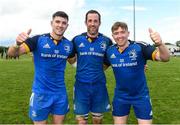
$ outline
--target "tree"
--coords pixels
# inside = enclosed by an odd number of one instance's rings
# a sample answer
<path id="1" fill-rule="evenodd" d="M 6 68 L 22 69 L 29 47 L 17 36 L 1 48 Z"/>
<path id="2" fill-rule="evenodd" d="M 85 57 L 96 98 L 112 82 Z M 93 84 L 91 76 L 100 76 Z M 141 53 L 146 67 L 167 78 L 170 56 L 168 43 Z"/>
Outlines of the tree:
<path id="1" fill-rule="evenodd" d="M 178 41 L 176 41 L 176 46 L 180 47 L 180 40 Z"/>

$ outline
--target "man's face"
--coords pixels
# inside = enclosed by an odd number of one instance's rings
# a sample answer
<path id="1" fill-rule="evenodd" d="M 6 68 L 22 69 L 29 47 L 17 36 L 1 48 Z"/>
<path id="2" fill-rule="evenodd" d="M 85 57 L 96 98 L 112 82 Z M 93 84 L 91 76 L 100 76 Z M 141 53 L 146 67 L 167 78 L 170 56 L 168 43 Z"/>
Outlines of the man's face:
<path id="1" fill-rule="evenodd" d="M 87 31 L 89 35 L 97 35 L 98 33 L 99 28 L 100 24 L 99 18 L 98 14 L 92 13 L 91 13 L 87 15 L 87 19 L 85 23 L 87 27 Z"/>
<path id="2" fill-rule="evenodd" d="M 58 36 L 63 36 L 64 33 L 68 26 L 68 20 L 62 17 L 58 16 L 56 16 L 51 22 L 52 29 L 53 33 L 57 35 Z"/>
<path id="3" fill-rule="evenodd" d="M 112 36 L 115 41 L 119 46 L 123 46 L 127 44 L 126 43 L 128 42 L 129 33 L 126 29 L 122 29 L 120 26 L 117 30 L 113 31 Z"/>

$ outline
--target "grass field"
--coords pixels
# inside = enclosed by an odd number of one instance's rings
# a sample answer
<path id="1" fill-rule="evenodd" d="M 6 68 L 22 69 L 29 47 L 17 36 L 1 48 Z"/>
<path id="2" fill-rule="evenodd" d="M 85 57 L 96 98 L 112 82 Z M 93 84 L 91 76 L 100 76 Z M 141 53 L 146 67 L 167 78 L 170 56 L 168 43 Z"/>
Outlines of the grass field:
<path id="1" fill-rule="evenodd" d="M 33 77 L 33 63 L 31 57 L 26 56 L 22 56 L 19 60 L 10 60 L 0 59 L 0 124 L 28 124 L 32 123 L 28 116 L 29 100 L 31 93 L 31 89 Z M 180 86 L 180 66 L 178 66 L 180 63 L 180 57 L 172 57 L 169 63 L 154 62 L 148 61 L 148 71 L 146 72 L 148 84 L 150 91 L 151 98 L 153 107 L 153 124 L 180 124 L 180 90 L 179 92 Z M 74 78 L 75 74 L 75 70 L 68 63 L 65 76 L 67 88 L 69 96 L 70 106 L 71 110 L 67 115 L 65 122 L 67 124 L 75 124 L 75 117 L 73 113 L 73 106 L 72 102 Z M 113 94 L 115 82 L 111 67 L 106 71 L 107 81 L 107 85 L 109 93 L 110 99 L 112 101 Z M 105 114 L 103 121 L 104 124 L 112 124 L 113 122 L 111 112 Z M 129 123 L 132 124 L 138 123 L 137 122 L 132 111 L 129 118 Z M 51 119 L 48 120 L 51 121 Z M 91 123 L 91 121 L 88 122 Z"/>

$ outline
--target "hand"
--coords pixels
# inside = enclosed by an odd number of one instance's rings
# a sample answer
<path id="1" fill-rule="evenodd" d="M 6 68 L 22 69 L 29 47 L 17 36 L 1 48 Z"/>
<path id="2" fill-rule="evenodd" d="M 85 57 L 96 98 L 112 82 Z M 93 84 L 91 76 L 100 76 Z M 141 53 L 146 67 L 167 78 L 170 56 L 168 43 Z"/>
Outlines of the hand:
<path id="1" fill-rule="evenodd" d="M 155 44 L 156 46 L 160 46 L 162 44 L 162 40 L 158 32 L 153 31 L 150 27 L 149 30 L 150 36 L 152 40 Z"/>
<path id="2" fill-rule="evenodd" d="M 16 39 L 16 44 L 19 46 L 20 45 L 29 38 L 29 36 L 32 30 L 30 28 L 27 32 L 23 32 L 18 35 Z"/>
<path id="3" fill-rule="evenodd" d="M 146 63 L 144 66 L 144 71 L 145 73 L 148 69 L 148 65 Z"/>

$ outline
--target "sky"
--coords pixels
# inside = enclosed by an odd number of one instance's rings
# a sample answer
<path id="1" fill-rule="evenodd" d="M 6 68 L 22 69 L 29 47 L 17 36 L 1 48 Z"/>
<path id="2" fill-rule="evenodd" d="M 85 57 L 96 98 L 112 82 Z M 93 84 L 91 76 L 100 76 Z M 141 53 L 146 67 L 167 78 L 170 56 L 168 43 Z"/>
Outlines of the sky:
<path id="1" fill-rule="evenodd" d="M 67 30 L 64 35 L 64 36 L 70 40 L 76 35 L 87 31 L 84 21 L 85 19 L 85 15 L 88 10 L 94 9 L 100 12 L 102 21 L 99 31 L 108 37 L 112 38 L 111 31 L 111 26 L 117 21 L 122 21 L 127 23 L 130 33 L 129 39 L 134 40 L 134 30 L 135 32 L 135 40 L 142 41 L 153 44 L 149 36 L 148 28 L 152 28 L 152 29 L 160 34 L 163 41 L 166 42 L 175 44 L 176 41 L 180 40 L 180 0 L 135 0 L 135 24 L 134 21 L 133 4 L 133 0 L 0 0 L 0 46 L 4 45 L 5 46 L 14 45 L 16 37 L 20 32 L 26 32 L 30 28 L 32 29 L 31 36 L 35 35 L 40 34 L 51 32 L 50 22 L 52 18 L 52 14 L 57 11 L 61 10 L 66 12 L 69 16 L 69 25 Z M 135 25 L 135 31 L 134 28 L 134 23 Z"/>

